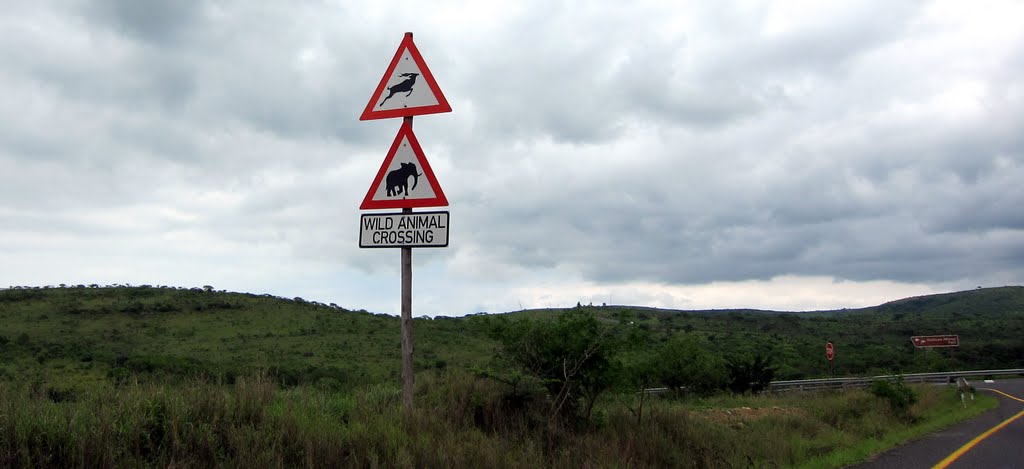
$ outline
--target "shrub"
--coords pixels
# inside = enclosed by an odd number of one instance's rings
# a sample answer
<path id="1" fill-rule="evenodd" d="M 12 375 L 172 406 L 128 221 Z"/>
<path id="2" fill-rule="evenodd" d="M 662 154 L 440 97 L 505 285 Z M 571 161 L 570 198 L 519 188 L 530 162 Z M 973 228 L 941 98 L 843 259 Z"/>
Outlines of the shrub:
<path id="1" fill-rule="evenodd" d="M 886 380 L 885 379 L 873 381 L 870 390 L 872 394 L 888 402 L 892 410 L 898 414 L 905 417 L 909 417 L 909 410 L 912 405 L 917 402 L 917 395 L 910 387 L 905 384 L 901 376 Z"/>
<path id="2" fill-rule="evenodd" d="M 701 343 L 690 337 L 683 337 L 673 338 L 659 347 L 656 356 L 656 366 L 660 380 L 665 386 L 678 390 L 685 389 L 689 392 L 700 395 L 709 395 L 715 393 L 725 385 L 725 365 L 719 357 L 705 350 Z"/>
<path id="3" fill-rule="evenodd" d="M 775 375 L 776 367 L 772 366 L 769 359 L 764 356 L 758 355 L 749 360 L 734 358 L 729 360 L 727 364 L 729 379 L 728 388 L 735 393 L 744 393 L 748 391 L 757 394 L 766 389 L 770 384 Z"/>
<path id="4" fill-rule="evenodd" d="M 598 396 L 612 386 L 616 377 L 618 361 L 614 357 L 623 344 L 612 327 L 599 321 L 591 314 L 579 309 L 573 309 L 551 321 L 534 321 L 523 319 L 508 323 L 502 322 L 490 333 L 499 343 L 498 358 L 505 360 L 542 383 L 552 398 L 552 416 L 556 414 L 566 417 L 588 417 Z"/>

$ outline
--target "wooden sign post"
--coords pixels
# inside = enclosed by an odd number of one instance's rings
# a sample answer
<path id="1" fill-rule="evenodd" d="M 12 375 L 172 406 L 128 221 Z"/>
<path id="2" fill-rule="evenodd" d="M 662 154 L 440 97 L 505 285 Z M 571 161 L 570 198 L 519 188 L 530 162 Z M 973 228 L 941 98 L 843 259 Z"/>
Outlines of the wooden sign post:
<path id="1" fill-rule="evenodd" d="M 447 247 L 449 212 L 413 213 L 413 207 L 429 207 L 448 206 L 448 202 L 412 130 L 413 116 L 452 111 L 412 39 L 412 33 L 406 33 L 388 68 L 360 117 L 365 120 L 402 117 L 402 125 L 383 163 L 360 206 L 362 210 L 402 208 L 401 213 L 362 215 L 360 222 L 360 248 L 401 247 L 401 333 L 403 406 L 406 411 L 413 410 L 413 388 L 414 384 L 412 318 L 412 247 Z"/>
<path id="2" fill-rule="evenodd" d="M 401 247 L 401 340 L 402 360 L 403 406 L 410 411 L 413 407 L 413 390 L 414 382 L 413 371 L 412 303 L 412 247 Z M 403 213 L 412 214 L 412 208 L 404 208 Z M 412 117 L 406 117 L 411 123 Z"/>

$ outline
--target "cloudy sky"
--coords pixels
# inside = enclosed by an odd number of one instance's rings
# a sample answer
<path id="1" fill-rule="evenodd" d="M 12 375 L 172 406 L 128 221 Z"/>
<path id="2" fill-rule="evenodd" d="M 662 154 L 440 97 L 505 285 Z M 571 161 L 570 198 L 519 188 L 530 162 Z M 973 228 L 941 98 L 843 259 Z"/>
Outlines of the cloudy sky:
<path id="1" fill-rule="evenodd" d="M 912 295 L 1024 283 L 1024 3 L 1020 1 L 685 1 L 497 2 L 72 0 L 6 3 L 0 26 L 0 286 L 112 283 L 194 286 L 294 297 L 397 315 L 400 289 L 398 250 L 358 248 L 359 207 L 399 128 L 400 119 L 357 120 L 406 32 L 410 31 L 454 112 L 415 117 L 415 133 L 451 205 L 450 247 L 414 250 L 414 315 L 453 315 L 593 303 L 630 304 L 689 309 L 742 307 L 799 310 L 868 306 Z"/>

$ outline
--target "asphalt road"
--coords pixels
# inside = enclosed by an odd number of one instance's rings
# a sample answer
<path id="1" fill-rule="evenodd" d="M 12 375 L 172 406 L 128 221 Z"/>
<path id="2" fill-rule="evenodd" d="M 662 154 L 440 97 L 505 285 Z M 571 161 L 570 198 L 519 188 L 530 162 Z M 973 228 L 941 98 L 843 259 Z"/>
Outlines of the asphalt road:
<path id="1" fill-rule="evenodd" d="M 1000 399 L 999 407 L 973 419 L 888 451 L 865 463 L 850 467 L 861 469 L 890 469 L 942 468 L 959 469 L 975 468 L 998 469 L 1024 469 L 1024 380 L 998 380 L 994 383 L 972 382 L 980 393 L 991 393 Z M 1000 391 L 1012 397 L 992 391 Z"/>

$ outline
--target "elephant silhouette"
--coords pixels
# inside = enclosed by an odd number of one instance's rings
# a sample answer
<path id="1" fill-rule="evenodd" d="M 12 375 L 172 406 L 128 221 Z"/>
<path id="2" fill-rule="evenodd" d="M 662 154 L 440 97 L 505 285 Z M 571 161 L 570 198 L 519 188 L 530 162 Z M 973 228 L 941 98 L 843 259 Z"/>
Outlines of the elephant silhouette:
<path id="1" fill-rule="evenodd" d="M 417 166 L 413 163 L 400 163 L 400 168 L 388 172 L 386 176 L 386 196 L 390 197 L 403 195 L 408 196 L 408 177 L 414 177 L 413 189 L 414 191 L 418 182 L 418 177 L 422 175 L 417 173 Z"/>

